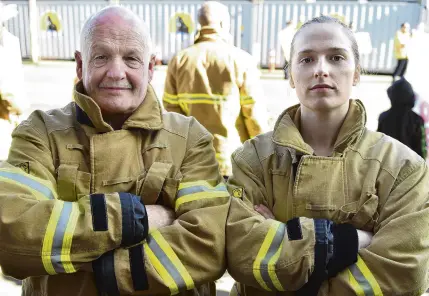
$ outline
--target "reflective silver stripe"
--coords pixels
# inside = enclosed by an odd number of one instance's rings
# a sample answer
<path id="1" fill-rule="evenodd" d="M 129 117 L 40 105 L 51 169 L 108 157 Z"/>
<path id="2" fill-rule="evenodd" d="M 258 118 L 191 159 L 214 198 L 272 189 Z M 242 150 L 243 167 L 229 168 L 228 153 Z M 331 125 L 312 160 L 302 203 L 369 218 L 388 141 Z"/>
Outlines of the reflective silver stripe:
<path id="1" fill-rule="evenodd" d="M 187 287 L 185 280 L 182 277 L 176 268 L 158 244 L 153 238 L 149 236 L 147 240 L 147 243 L 150 248 L 157 258 L 161 263 L 175 282 L 179 290 L 182 289 L 186 289 Z"/>
<path id="2" fill-rule="evenodd" d="M 0 176 L 3 177 L 7 178 L 27 186 L 30 187 L 35 190 L 38 191 L 44 195 L 49 199 L 54 199 L 54 195 L 52 191 L 46 186 L 32 179 L 20 174 L 16 173 L 1 171 L 0 172 Z"/>
<path id="3" fill-rule="evenodd" d="M 225 191 L 227 190 L 225 185 L 223 184 L 213 187 L 212 188 L 201 185 L 194 186 L 178 190 L 177 198 L 179 198 L 183 196 L 192 194 L 200 192 L 208 192 L 221 191 Z"/>
<path id="4" fill-rule="evenodd" d="M 352 264 L 354 265 L 349 266 L 349 268 L 353 276 L 359 284 L 365 294 L 365 296 L 374 296 L 374 292 L 370 284 L 363 275 L 359 269 L 356 264 Z"/>
<path id="5" fill-rule="evenodd" d="M 64 236 L 72 210 L 72 202 L 65 202 L 58 221 L 53 239 L 52 251 L 51 254 L 51 261 L 54 268 L 57 273 L 66 273 L 62 263 L 61 258 L 63 242 Z"/>
<path id="6" fill-rule="evenodd" d="M 263 279 L 268 286 L 272 291 L 276 291 L 277 289 L 272 282 L 271 278 L 268 271 L 268 264 L 270 259 L 272 258 L 279 248 L 283 241 L 284 236 L 285 232 L 285 228 L 286 228 L 284 224 L 281 224 L 278 228 L 276 233 L 264 259 L 262 260 L 260 265 L 261 269 L 261 275 Z"/>

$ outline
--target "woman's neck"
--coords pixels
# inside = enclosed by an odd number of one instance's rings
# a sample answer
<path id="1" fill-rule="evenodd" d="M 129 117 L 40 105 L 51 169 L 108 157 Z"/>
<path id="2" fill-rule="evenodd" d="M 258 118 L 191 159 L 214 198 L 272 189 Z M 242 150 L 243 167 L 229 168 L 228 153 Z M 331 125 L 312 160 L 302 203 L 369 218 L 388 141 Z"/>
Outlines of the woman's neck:
<path id="1" fill-rule="evenodd" d="M 304 141 L 312 147 L 316 155 L 321 156 L 331 156 L 334 150 L 334 146 L 338 136 L 341 127 L 346 117 L 349 107 L 349 103 L 347 103 L 333 110 L 325 111 L 325 110 L 318 112 L 308 109 L 303 105 L 301 103 L 301 112 L 300 131 Z"/>

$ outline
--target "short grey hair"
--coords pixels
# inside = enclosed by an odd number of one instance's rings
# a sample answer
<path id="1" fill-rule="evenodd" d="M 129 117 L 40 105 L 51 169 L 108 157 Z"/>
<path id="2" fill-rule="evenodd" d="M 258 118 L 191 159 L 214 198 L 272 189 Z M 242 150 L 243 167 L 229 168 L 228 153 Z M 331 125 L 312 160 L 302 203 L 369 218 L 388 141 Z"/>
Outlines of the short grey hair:
<path id="1" fill-rule="evenodd" d="M 219 2 L 215 1 L 205 1 L 202 5 L 198 12 L 198 20 L 201 26 L 215 25 L 220 23 L 224 21 L 230 21 L 230 16 L 229 11 L 227 6 Z"/>

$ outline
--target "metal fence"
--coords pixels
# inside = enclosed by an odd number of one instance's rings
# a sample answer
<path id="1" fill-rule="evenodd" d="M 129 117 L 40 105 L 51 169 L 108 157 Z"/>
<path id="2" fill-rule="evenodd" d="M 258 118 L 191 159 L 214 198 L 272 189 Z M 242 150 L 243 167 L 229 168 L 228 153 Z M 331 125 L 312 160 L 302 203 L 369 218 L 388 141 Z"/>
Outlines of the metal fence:
<path id="1" fill-rule="evenodd" d="M 278 33 L 282 28 L 287 20 L 307 20 L 319 15 L 335 13 L 342 15 L 356 26 L 357 31 L 370 32 L 373 50 L 371 54 L 362 56 L 363 68 L 369 71 L 390 72 L 395 65 L 393 54 L 393 38 L 401 23 L 408 21 L 413 28 L 418 24 L 422 9 L 419 3 L 385 2 L 370 2 L 363 4 L 351 1 L 306 3 L 301 1 L 265 1 L 261 4 L 253 4 L 248 1 L 228 1 L 224 3 L 229 7 L 231 15 L 231 31 L 235 45 L 244 49 L 253 54 L 260 62 L 261 66 L 266 67 L 268 63 L 268 53 L 273 48 L 276 53 L 276 64 L 279 68 L 284 64 L 278 37 Z M 40 30 L 38 35 L 41 59 L 73 59 L 75 50 L 80 48 L 80 41 L 79 34 L 85 20 L 93 13 L 109 4 L 105 1 L 41 1 L 37 2 L 37 15 L 41 16 L 47 12 L 56 11 L 63 28 L 59 32 Z M 194 30 L 189 33 L 171 32 L 170 27 L 172 20 L 178 12 L 188 14 L 196 30 L 197 11 L 203 1 L 135 1 L 130 0 L 119 2 L 134 11 L 147 22 L 154 43 L 162 55 L 163 60 L 167 61 L 175 53 L 193 43 Z M 24 1 L 5 2 L 17 4 L 19 13 L 17 17 L 8 21 L 6 27 L 20 39 L 22 58 L 30 58 L 30 36 L 28 2 Z"/>

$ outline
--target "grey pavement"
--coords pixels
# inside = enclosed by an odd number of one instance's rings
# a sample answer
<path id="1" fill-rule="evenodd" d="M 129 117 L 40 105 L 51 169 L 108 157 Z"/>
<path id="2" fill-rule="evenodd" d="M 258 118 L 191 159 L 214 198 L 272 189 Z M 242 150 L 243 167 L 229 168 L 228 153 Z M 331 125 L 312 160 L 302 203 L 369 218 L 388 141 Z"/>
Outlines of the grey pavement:
<path id="1" fill-rule="evenodd" d="M 24 65 L 25 86 L 27 97 L 32 107 L 25 111 L 22 117 L 24 119 L 33 111 L 37 109 L 46 110 L 62 107 L 71 101 L 72 95 L 73 81 L 75 77 L 75 64 L 72 62 L 43 62 L 39 65 L 27 64 Z M 360 98 L 366 107 L 368 120 L 367 126 L 371 129 L 376 130 L 378 115 L 383 111 L 389 108 L 390 104 L 386 94 L 386 90 L 389 85 L 391 78 L 387 76 L 363 76 L 360 85 L 354 89 L 354 98 Z M 263 74 L 261 79 L 266 101 L 272 122 L 274 122 L 278 115 L 286 108 L 298 102 L 293 90 L 289 86 L 288 82 L 283 79 L 282 71 L 278 70 L 271 73 L 263 69 Z M 165 65 L 156 69 L 152 84 L 159 98 L 162 98 L 166 69 Z M 11 282 L 5 281 L 0 276 L 0 296 L 16 296 L 20 295 L 20 287 Z M 227 274 L 218 281 L 218 295 L 222 296 L 226 296 L 234 281 Z M 9 136 L 0 133 L 0 142 L 2 137 Z"/>

